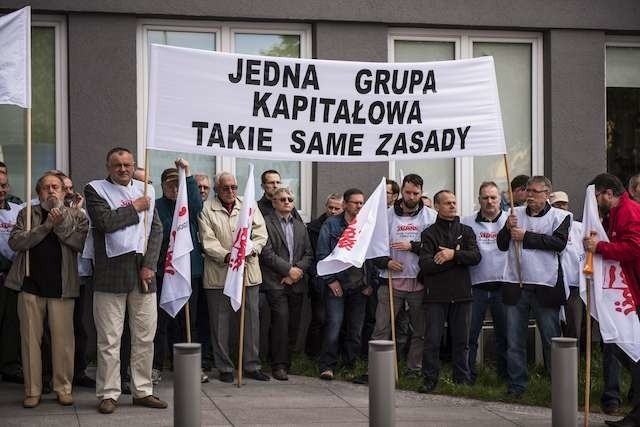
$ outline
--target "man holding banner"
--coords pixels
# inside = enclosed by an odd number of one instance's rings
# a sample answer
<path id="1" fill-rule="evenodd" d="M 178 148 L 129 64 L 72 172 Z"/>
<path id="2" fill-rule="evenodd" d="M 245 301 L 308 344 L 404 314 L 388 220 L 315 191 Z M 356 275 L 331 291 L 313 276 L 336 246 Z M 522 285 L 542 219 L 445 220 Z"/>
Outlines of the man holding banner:
<path id="1" fill-rule="evenodd" d="M 615 326 L 618 330 L 619 337 L 629 336 L 629 331 L 623 330 L 632 327 L 638 327 L 637 311 L 640 301 L 640 206 L 632 200 L 619 179 L 613 175 L 604 173 L 595 177 L 591 182 L 595 187 L 595 196 L 600 214 L 603 218 L 603 225 L 610 242 L 599 239 L 595 233 L 584 239 L 585 250 L 602 256 L 606 265 L 607 260 L 617 261 L 622 270 L 618 274 L 616 264 L 610 264 L 605 276 L 608 280 L 607 287 L 601 286 L 605 292 L 614 292 L 619 277 L 623 285 L 627 286 L 627 291 L 622 293 L 622 301 L 616 302 L 622 310 L 615 309 L 619 315 L 624 315 L 623 320 L 629 320 L 634 323 L 627 325 L 619 321 Z M 636 403 L 632 411 L 619 421 L 606 421 L 607 425 L 619 427 L 635 427 L 640 426 L 640 404 Z M 608 311 L 614 310 L 614 305 L 597 307 L 600 318 Z M 618 352 L 615 357 L 628 358 L 623 352 Z M 589 225 L 585 217 L 585 227 Z"/>
<path id="2" fill-rule="evenodd" d="M 232 316 L 237 307 L 232 307 L 232 300 L 223 292 L 234 243 L 234 232 L 238 226 L 242 206 L 245 202 L 237 196 L 238 185 L 235 176 L 227 172 L 222 172 L 215 177 L 216 196 L 207 200 L 198 219 L 201 241 L 205 257 L 203 286 L 205 290 L 208 304 L 215 366 L 220 371 L 220 381 L 229 383 L 233 382 L 233 371 L 234 367 L 229 350 L 229 335 Z M 246 203 L 250 203 L 251 227 L 242 241 L 234 244 L 238 246 L 253 244 L 249 252 L 240 251 L 244 257 L 246 281 L 240 285 L 246 287 L 246 320 L 248 327 L 244 334 L 244 353 L 243 368 L 245 377 L 267 382 L 270 378 L 262 372 L 259 356 L 259 285 L 262 281 L 258 258 L 268 239 L 264 218 L 253 202 L 247 199 Z M 251 175 L 248 180 L 254 180 Z"/>

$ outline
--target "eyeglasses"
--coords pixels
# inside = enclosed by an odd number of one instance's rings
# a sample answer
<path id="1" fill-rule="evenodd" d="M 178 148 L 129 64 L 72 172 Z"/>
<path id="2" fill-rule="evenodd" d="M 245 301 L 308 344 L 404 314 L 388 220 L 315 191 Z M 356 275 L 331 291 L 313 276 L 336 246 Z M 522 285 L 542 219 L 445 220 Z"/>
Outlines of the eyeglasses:
<path id="1" fill-rule="evenodd" d="M 362 205 L 365 203 L 362 201 L 348 201 L 345 203 L 351 203 L 357 205 Z"/>
<path id="2" fill-rule="evenodd" d="M 222 191 L 231 192 L 237 191 L 238 187 L 237 185 L 233 185 L 231 186 L 224 186 L 220 187 L 221 192 Z"/>
<path id="3" fill-rule="evenodd" d="M 549 191 L 546 189 L 541 190 L 537 190 L 532 188 L 527 188 L 526 191 L 528 193 L 535 194 L 539 194 L 544 193 Z"/>
<path id="4" fill-rule="evenodd" d="M 290 197 L 285 197 L 277 199 L 282 203 L 289 202 L 289 203 L 293 203 L 294 201 L 294 199 Z"/>

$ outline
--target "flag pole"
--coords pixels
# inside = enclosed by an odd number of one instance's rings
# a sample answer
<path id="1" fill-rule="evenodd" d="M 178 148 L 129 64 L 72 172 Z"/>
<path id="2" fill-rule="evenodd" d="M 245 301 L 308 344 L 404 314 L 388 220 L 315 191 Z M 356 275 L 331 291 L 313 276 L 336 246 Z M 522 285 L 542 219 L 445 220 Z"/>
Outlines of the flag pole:
<path id="1" fill-rule="evenodd" d="M 185 309 L 184 313 L 186 322 L 186 331 L 187 343 L 191 343 L 192 341 L 191 333 L 190 314 L 190 310 L 189 305 L 190 297 L 185 304 Z"/>
<path id="2" fill-rule="evenodd" d="M 388 268 L 388 277 L 389 299 L 390 312 L 391 326 L 391 335 L 393 344 L 394 356 L 393 354 L 394 370 L 395 383 L 397 386 L 398 380 L 398 369 L 397 354 L 396 343 L 395 320 L 395 314 L 394 301 L 392 281 L 392 271 Z"/>
<path id="3" fill-rule="evenodd" d="M 240 321 L 239 340 L 238 363 L 238 374 L 237 387 L 240 388 L 242 384 L 243 370 L 244 331 L 245 317 L 246 296 L 246 292 L 247 270 L 245 264 L 245 268 L 243 274 L 242 292 Z"/>
<path id="4" fill-rule="evenodd" d="M 585 384 L 584 407 L 584 426 L 588 427 L 589 423 L 590 405 L 591 373 L 591 309 L 591 288 L 593 284 L 593 252 L 588 251 L 586 255 L 586 262 L 583 271 L 586 281 L 586 340 L 585 344 L 586 348 L 585 361 Z M 592 236 L 595 233 L 591 232 Z"/>
<path id="5" fill-rule="evenodd" d="M 148 185 L 149 163 L 149 149 L 145 147 L 144 162 L 144 168 L 145 172 L 144 181 L 144 196 L 146 199 L 148 192 Z M 143 217 L 144 235 L 145 236 L 144 253 L 146 254 L 147 249 L 148 245 L 147 230 L 148 220 L 148 209 L 144 211 Z M 144 280 L 142 282 L 143 293 L 147 293 L 149 289 L 147 284 Z"/>
<path id="6" fill-rule="evenodd" d="M 31 200 L 32 196 L 31 190 L 32 184 L 31 172 L 32 166 L 32 116 L 31 107 L 26 109 L 26 129 L 27 135 L 26 158 L 26 196 L 27 200 L 26 209 L 26 230 L 30 232 L 32 224 L 32 215 L 31 208 L 32 204 Z M 29 251 L 27 248 L 26 255 L 25 273 L 26 277 L 30 277 L 30 260 Z"/>
<path id="7" fill-rule="evenodd" d="M 521 263 L 521 242 L 516 242 L 513 243 L 515 245 L 514 249 L 516 261 L 516 267 L 519 283 L 520 288 L 523 288 L 522 270 Z M 503 155 L 505 169 L 510 202 L 510 213 L 514 215 L 514 204 L 513 191 L 510 184 L 511 182 L 510 175 L 507 158 L 507 154 L 505 152 Z"/>

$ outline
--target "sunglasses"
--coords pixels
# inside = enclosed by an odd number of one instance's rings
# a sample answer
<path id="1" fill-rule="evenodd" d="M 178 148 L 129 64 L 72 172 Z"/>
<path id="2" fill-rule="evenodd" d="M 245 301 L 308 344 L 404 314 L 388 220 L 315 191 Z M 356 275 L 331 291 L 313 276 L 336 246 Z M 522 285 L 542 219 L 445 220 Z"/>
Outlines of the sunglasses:
<path id="1" fill-rule="evenodd" d="M 293 203 L 294 199 L 290 197 L 285 197 L 277 199 L 282 203 L 284 203 L 288 201 L 289 203 Z"/>
<path id="2" fill-rule="evenodd" d="M 237 185 L 234 185 L 230 186 L 225 186 L 219 188 L 223 191 L 237 191 L 238 187 Z"/>

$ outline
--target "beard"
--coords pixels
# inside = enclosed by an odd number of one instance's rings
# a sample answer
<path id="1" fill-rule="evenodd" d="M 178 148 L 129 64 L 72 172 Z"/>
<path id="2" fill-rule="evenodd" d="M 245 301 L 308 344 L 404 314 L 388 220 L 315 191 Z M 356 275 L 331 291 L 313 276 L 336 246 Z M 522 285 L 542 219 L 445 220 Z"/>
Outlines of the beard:
<path id="1" fill-rule="evenodd" d="M 63 204 L 61 200 L 53 196 L 46 198 L 46 200 L 41 200 L 41 205 L 43 209 L 49 211 L 54 208 L 58 208 L 62 207 Z"/>
<path id="2" fill-rule="evenodd" d="M 402 202 L 406 208 L 411 210 L 415 209 L 418 205 L 419 201 L 418 200 L 412 201 L 402 199 L 404 200 Z"/>

